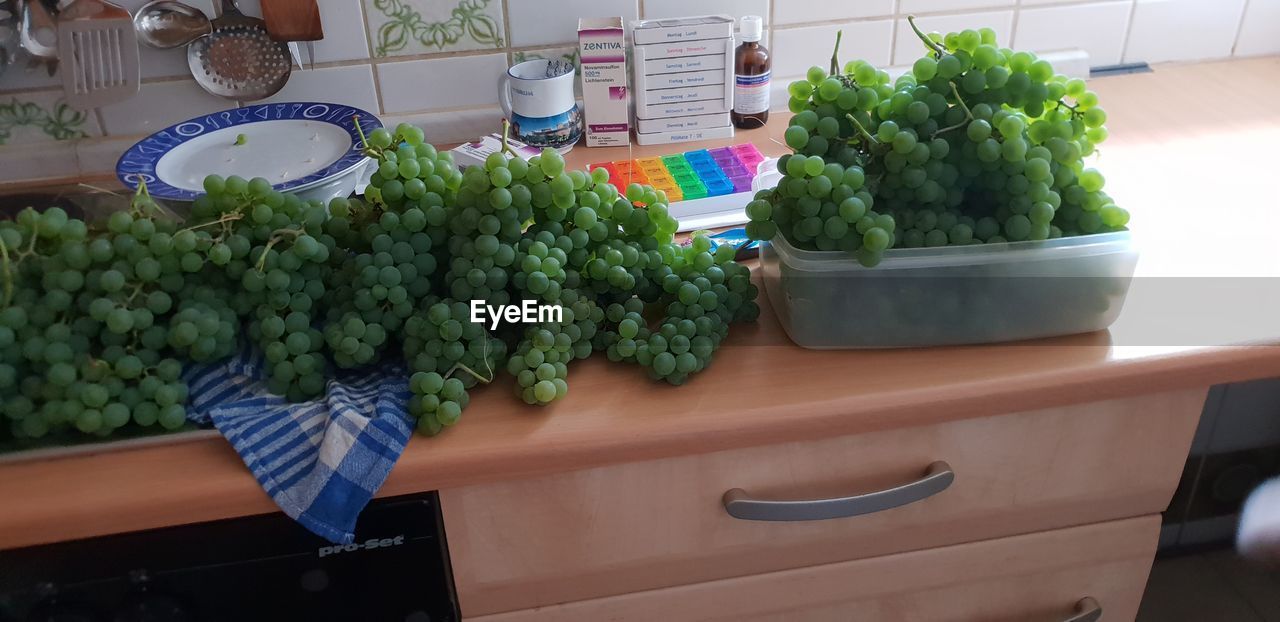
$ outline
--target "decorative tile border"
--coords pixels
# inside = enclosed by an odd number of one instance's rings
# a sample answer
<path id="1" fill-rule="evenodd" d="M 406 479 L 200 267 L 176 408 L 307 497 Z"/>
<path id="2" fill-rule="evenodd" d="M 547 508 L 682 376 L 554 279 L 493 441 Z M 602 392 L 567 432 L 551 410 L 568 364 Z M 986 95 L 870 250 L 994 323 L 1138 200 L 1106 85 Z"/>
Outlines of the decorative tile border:
<path id="1" fill-rule="evenodd" d="M 39 132 L 45 139 L 58 140 L 67 140 L 87 137 L 86 124 L 88 117 L 87 113 L 73 108 L 60 101 L 55 102 L 46 107 L 32 101 L 12 97 L 6 102 L 0 99 L 0 145 L 10 144 L 23 130 Z"/>
<path id="2" fill-rule="evenodd" d="M 502 0 L 366 0 L 367 19 L 371 35 L 374 55 L 379 57 L 492 48 L 503 48 L 505 44 L 502 11 Z"/>

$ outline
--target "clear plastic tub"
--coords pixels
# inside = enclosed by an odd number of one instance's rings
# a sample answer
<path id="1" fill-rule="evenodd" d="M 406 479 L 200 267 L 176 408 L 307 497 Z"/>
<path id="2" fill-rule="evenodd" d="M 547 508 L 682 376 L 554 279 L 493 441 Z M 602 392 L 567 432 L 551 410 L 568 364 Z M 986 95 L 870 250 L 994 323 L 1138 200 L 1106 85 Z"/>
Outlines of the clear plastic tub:
<path id="1" fill-rule="evenodd" d="M 889 250 L 879 266 L 865 269 L 846 253 L 798 250 L 780 235 L 761 248 L 762 275 L 767 294 L 778 318 L 790 338 L 801 346 L 814 349 L 912 347 L 1002 342 L 1095 331 L 1109 327 L 1120 314 L 1139 255 L 1127 231 L 1051 240 L 955 247 Z"/>

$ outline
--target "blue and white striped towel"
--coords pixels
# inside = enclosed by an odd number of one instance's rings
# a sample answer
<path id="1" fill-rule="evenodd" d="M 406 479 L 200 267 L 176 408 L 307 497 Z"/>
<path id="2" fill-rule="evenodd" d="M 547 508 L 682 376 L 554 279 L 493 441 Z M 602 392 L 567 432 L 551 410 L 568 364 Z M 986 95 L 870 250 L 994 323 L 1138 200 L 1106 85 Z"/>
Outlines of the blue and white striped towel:
<path id="1" fill-rule="evenodd" d="M 306 403 L 292 403 L 267 391 L 263 376 L 262 356 L 246 351 L 224 362 L 190 367 L 186 374 L 190 390 L 189 418 L 202 425 L 211 422 L 228 439 L 265 490 L 284 512 L 314 533 L 334 543 L 348 544 L 354 541 L 353 532 L 358 515 L 381 486 L 412 434 L 413 426 L 406 407 L 409 394 L 405 369 L 397 364 L 345 375 L 329 381 L 325 396 Z"/>

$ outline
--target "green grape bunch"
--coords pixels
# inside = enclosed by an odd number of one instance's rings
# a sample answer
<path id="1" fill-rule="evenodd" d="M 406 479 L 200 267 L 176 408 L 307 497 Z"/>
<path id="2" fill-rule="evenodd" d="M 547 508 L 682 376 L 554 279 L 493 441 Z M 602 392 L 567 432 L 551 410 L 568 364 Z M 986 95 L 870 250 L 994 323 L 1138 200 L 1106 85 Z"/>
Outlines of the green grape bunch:
<path id="1" fill-rule="evenodd" d="M 457 423 L 470 400 L 467 391 L 478 384 L 487 384 L 495 380 L 497 369 L 506 354 L 506 343 L 489 334 L 482 325 L 470 321 L 470 309 L 468 303 L 447 299 L 430 300 L 426 306 L 407 321 L 405 327 L 404 356 L 411 374 L 409 386 L 413 395 L 408 406 L 409 412 L 417 421 L 417 430 L 432 437 Z"/>
<path id="2" fill-rule="evenodd" d="M 205 269 L 205 257 L 196 250 L 200 237 L 161 212 L 142 185 L 127 209 L 114 213 L 103 223 L 86 223 L 55 207 L 39 212 L 28 208 L 9 221 L 0 221 L 0 413 L 9 424 L 0 428 L 11 438 L 28 441 L 49 436 L 84 435 L 105 437 L 126 429 L 179 429 L 185 426 L 188 388 L 181 376 L 183 360 L 216 357 L 225 351 L 219 340 L 228 337 L 233 312 L 205 289 L 193 285 L 192 276 Z"/>
<path id="3" fill-rule="evenodd" d="M 26 443 L 45 438 L 97 437 L 185 427 L 190 389 L 183 379 L 184 366 L 220 362 L 248 342 L 263 353 L 265 388 L 294 402 L 316 399 L 343 370 L 380 365 L 406 371 L 411 396 L 405 407 L 421 434 L 437 435 L 457 424 L 480 386 L 507 380 L 524 403 L 549 406 L 569 394 L 569 365 L 598 351 L 611 361 L 639 364 L 651 378 L 682 385 L 709 365 L 733 323 L 755 319 L 757 290 L 731 248 L 716 248 L 702 235 L 681 246 L 665 193 L 645 185 L 614 186 L 606 171 L 571 170 L 554 149 L 524 160 L 507 149 L 461 171 L 448 153 L 428 144 L 421 129 L 404 124 L 370 132 L 362 147 L 377 167 L 364 194 L 318 203 L 276 190 L 266 179 L 208 175 L 184 222 L 162 211 L 141 185 L 129 207 L 97 223 L 72 218 L 59 209 L 25 210 L 0 225 L 0 440 Z M 854 215 L 848 227 L 864 234 L 855 248 L 877 248 L 897 231 L 891 218 L 875 212 L 862 161 L 831 165 L 796 154 L 794 192 L 827 189 L 863 206 L 817 210 L 824 217 Z M 551 305 L 562 313 L 530 324 L 489 327 L 471 317 L 473 303 Z M 752 223 L 753 230 L 784 227 L 785 218 Z M 752 213 L 773 210 L 773 203 L 756 201 Z"/>
<path id="4" fill-rule="evenodd" d="M 908 20 L 927 53 L 897 80 L 861 59 L 838 65 L 839 33 L 829 69 L 810 67 L 805 79 L 790 84 L 788 106 L 794 114 L 782 138 L 794 153 L 779 160 L 782 179 L 775 189 L 758 193 L 747 207 L 748 235 L 764 241 L 780 235 L 803 250 L 848 251 L 865 267 L 877 266 L 888 249 L 1027 241 L 1124 230 L 1130 216 L 1105 193 L 1102 173 L 1084 163 L 1107 137 L 1106 114 L 1084 81 L 1055 73 L 1050 63 L 1031 54 L 998 47 L 995 32 L 987 28 L 947 34 L 922 33 Z"/>
<path id="5" fill-rule="evenodd" d="M 402 123 L 392 131 L 382 128 L 373 131 L 365 140 L 365 149 L 378 166 L 362 201 L 339 198 L 330 202 L 330 234 L 346 242 L 340 267 L 331 274 L 330 286 L 334 291 L 325 336 L 336 364 L 343 368 L 359 367 L 379 361 L 389 347 L 398 342 L 404 323 L 441 289 L 438 274 L 448 236 L 449 206 L 455 203 L 462 178 L 449 153 L 424 142 L 422 129 Z"/>
<path id="6" fill-rule="evenodd" d="M 210 267 L 206 277 L 222 285 L 250 340 L 262 349 L 266 362 L 266 381 L 270 390 L 297 402 L 323 393 L 326 386 L 326 373 L 330 358 L 324 350 L 324 338 L 315 320 L 323 315 L 327 290 L 326 284 L 338 246 L 336 238 L 324 231 L 330 215 L 327 206 L 275 190 L 266 179 L 210 176 L 204 180 L 205 194 L 192 203 L 192 228 L 199 230 L 196 251 L 204 253 Z"/>

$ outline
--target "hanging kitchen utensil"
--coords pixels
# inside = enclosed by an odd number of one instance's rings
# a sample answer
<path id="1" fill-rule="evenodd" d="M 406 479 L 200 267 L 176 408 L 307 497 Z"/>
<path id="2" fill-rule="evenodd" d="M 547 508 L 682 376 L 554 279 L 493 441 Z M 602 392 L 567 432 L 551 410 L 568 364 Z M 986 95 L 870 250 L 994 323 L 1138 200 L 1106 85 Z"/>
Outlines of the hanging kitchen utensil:
<path id="1" fill-rule="evenodd" d="M 275 40 L 290 42 L 305 42 L 308 52 L 308 62 L 314 67 L 314 42 L 325 38 L 317 0 L 261 0 L 262 15 L 268 31 Z"/>
<path id="2" fill-rule="evenodd" d="M 212 22 L 212 31 L 208 36 L 198 38 L 188 46 L 188 64 L 197 83 L 212 94 L 234 100 L 251 101 L 262 99 L 277 93 L 288 81 L 291 69 L 287 44 L 273 40 L 268 33 L 262 20 L 246 16 L 240 12 L 233 0 L 222 0 L 222 14 Z"/>
<path id="3" fill-rule="evenodd" d="M 20 45 L 33 57 L 44 60 L 57 60 L 57 22 L 52 12 L 39 0 L 27 0 L 22 3 L 19 31 Z"/>
<path id="4" fill-rule="evenodd" d="M 105 0 L 76 0 L 61 11 L 58 17 L 58 55 L 61 60 L 63 84 L 67 103 L 76 108 L 89 109 L 129 99 L 138 93 L 140 82 L 139 46 L 132 19 L 128 11 L 121 7 Z"/>
<path id="5" fill-rule="evenodd" d="M 155 49 L 170 49 L 180 47 L 212 32 L 212 26 L 208 17 L 199 9 L 175 0 L 154 0 L 139 8 L 134 17 L 134 25 L 140 42 Z"/>
<path id="6" fill-rule="evenodd" d="M 15 60 L 19 49 L 18 34 L 21 22 L 21 13 L 19 0 L 0 0 L 0 41 L 0 77 Z"/>

